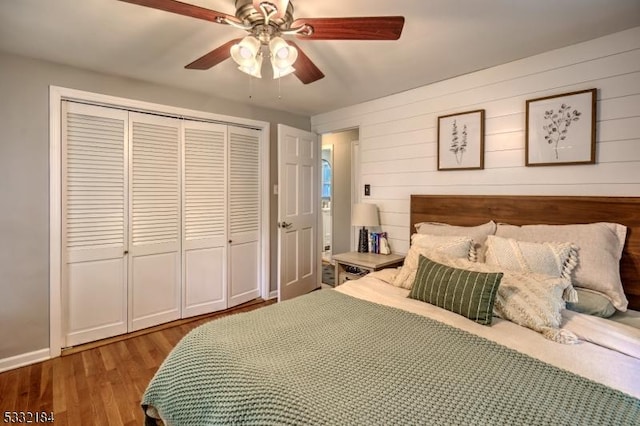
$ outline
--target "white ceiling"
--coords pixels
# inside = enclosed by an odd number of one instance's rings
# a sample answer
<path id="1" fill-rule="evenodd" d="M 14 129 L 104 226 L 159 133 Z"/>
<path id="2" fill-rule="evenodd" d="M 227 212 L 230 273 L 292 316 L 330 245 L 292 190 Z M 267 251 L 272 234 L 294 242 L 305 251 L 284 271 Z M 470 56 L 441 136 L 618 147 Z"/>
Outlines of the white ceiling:
<path id="1" fill-rule="evenodd" d="M 279 80 L 266 79 L 250 81 L 248 76 L 238 71 L 231 59 L 207 71 L 185 70 L 185 65 L 227 41 L 245 35 L 243 31 L 227 26 L 113 0 L 0 0 L 0 50 L 88 69 L 182 88 L 304 115 L 312 115 L 384 96 L 594 38 L 640 25 L 640 0 L 404 0 L 400 1 L 364 0 L 294 0 L 294 17 L 329 17 L 403 15 L 406 19 L 403 33 L 399 41 L 295 41 L 327 77 L 305 86 L 293 75 Z M 234 0 L 183 0 L 188 2 L 229 14 L 235 13 Z"/>

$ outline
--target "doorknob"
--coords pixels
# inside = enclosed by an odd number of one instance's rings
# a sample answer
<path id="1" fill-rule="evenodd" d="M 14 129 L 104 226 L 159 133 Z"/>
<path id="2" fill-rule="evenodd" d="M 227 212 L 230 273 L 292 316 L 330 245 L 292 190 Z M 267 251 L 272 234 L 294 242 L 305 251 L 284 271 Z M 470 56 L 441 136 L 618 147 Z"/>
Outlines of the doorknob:
<path id="1" fill-rule="evenodd" d="M 286 229 L 290 229 L 292 227 L 292 223 L 288 223 L 284 221 L 283 222 L 279 222 L 278 225 L 281 228 Z"/>

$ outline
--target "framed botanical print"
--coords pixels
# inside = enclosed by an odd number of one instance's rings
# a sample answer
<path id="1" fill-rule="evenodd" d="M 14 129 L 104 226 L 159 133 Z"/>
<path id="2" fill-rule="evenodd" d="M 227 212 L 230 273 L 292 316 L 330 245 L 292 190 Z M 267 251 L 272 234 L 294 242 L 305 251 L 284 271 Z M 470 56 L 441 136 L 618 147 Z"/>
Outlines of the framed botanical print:
<path id="1" fill-rule="evenodd" d="M 461 170 L 484 169 L 484 110 L 471 111 L 447 115 L 438 117 L 438 136 L 437 141 L 438 160 L 437 170 Z"/>
<path id="2" fill-rule="evenodd" d="M 526 102 L 526 137 L 525 162 L 526 166 L 540 166 L 578 164 L 595 164 L 596 114 L 596 88 L 569 93 L 528 100 Z"/>

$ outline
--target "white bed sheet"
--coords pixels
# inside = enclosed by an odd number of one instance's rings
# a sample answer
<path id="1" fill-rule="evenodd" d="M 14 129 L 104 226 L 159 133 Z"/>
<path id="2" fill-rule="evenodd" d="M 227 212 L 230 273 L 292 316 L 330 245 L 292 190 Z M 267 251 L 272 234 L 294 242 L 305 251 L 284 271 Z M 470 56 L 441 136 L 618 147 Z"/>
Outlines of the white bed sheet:
<path id="1" fill-rule="evenodd" d="M 491 326 L 483 326 L 461 316 L 427 303 L 407 298 L 409 290 L 395 287 L 379 278 L 385 278 L 385 272 L 381 271 L 336 287 L 335 291 L 372 302 L 394 307 L 425 316 L 472 333 L 566 370 L 624 392 L 636 398 L 640 398 L 640 356 L 634 358 L 633 354 L 640 355 L 640 333 L 634 334 L 630 330 L 639 331 L 631 327 L 608 329 L 606 320 L 596 322 L 598 327 L 593 327 L 593 322 L 586 315 L 578 314 L 574 315 L 562 325 L 575 332 L 581 339 L 580 343 L 573 345 L 563 345 L 546 339 L 536 332 L 506 320 L 495 318 Z M 612 343 L 625 351 L 613 350 L 590 341 L 601 342 L 606 341 L 609 331 L 617 343 Z"/>

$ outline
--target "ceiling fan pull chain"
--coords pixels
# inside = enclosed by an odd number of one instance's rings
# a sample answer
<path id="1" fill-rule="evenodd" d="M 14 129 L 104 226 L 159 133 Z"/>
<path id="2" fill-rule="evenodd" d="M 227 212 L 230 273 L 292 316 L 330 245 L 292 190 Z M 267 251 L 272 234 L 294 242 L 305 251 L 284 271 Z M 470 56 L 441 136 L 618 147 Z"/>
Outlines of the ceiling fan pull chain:
<path id="1" fill-rule="evenodd" d="M 278 98 L 279 100 L 282 99 L 281 92 L 281 78 L 276 79 L 278 80 Z"/>

